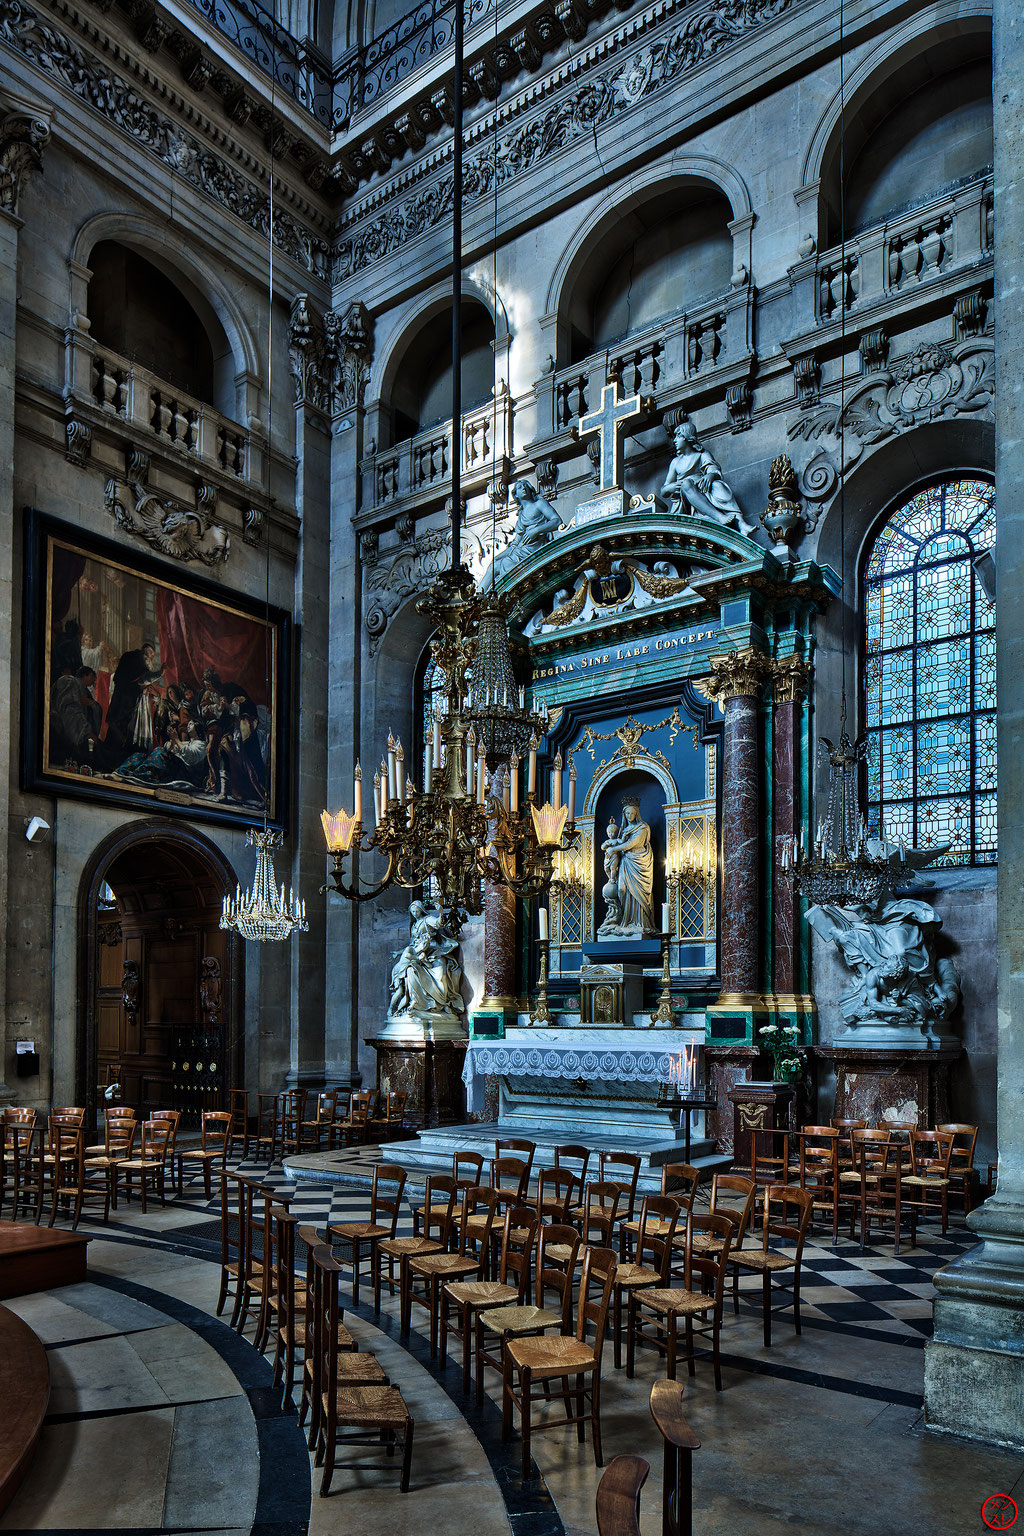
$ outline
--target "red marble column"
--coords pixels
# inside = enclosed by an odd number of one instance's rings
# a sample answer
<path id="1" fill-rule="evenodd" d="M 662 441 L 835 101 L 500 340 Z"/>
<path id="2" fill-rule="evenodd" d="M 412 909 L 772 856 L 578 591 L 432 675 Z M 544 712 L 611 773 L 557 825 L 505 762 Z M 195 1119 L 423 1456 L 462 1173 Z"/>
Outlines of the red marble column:
<path id="1" fill-rule="evenodd" d="M 780 700 L 776 689 L 773 742 L 773 895 L 772 947 L 773 989 L 776 993 L 792 994 L 795 989 L 795 947 L 797 900 L 793 881 L 787 877 L 781 866 L 781 850 L 791 843 L 796 828 L 794 771 L 797 704 L 792 696 Z"/>
<path id="2" fill-rule="evenodd" d="M 719 701 L 725 718 L 722 798 L 723 838 L 721 953 L 720 965 L 722 999 L 753 995 L 760 991 L 759 949 L 761 800 L 760 781 L 761 749 L 759 707 L 760 687 L 771 666 L 769 659 L 754 651 L 736 651 L 712 659 L 714 677 L 703 690 Z"/>
<path id="3" fill-rule="evenodd" d="M 484 931 L 484 1007 L 498 1005 L 513 1009 L 516 990 L 515 960 L 515 897 L 511 890 L 500 884 L 488 882 L 485 886 L 484 901 L 485 926 Z"/>

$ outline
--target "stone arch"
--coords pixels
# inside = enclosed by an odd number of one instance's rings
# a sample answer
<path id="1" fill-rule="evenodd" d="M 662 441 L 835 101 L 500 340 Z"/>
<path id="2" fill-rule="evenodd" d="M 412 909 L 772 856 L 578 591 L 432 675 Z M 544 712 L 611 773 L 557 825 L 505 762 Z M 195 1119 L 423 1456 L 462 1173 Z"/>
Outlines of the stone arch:
<path id="1" fill-rule="evenodd" d="M 235 376 L 266 377 L 265 360 L 237 295 L 218 273 L 212 258 L 207 262 L 197 261 L 190 250 L 169 235 L 165 224 L 128 211 L 111 211 L 91 216 L 78 229 L 69 259 L 71 285 L 69 309 L 73 318 L 76 311 L 87 314 L 88 262 L 92 250 L 102 241 L 115 241 L 137 252 L 158 267 L 182 291 L 204 323 L 222 331 L 230 350 Z"/>
<path id="2" fill-rule="evenodd" d="M 75 1064 L 76 1100 L 86 1105 L 88 1115 L 95 1116 L 97 1096 L 97 1015 L 94 979 L 97 975 L 99 938 L 97 914 L 100 892 L 114 863 L 128 854 L 158 845 L 188 857 L 202 865 L 223 896 L 233 890 L 237 883 L 236 873 L 228 858 L 215 843 L 191 826 L 155 817 L 126 822 L 103 838 L 86 861 L 79 881 L 77 904 L 78 989 Z M 243 942 L 236 934 L 228 934 L 225 979 L 229 993 L 225 1021 L 229 1084 L 237 1086 L 243 1082 Z"/>
<path id="3" fill-rule="evenodd" d="M 910 71 L 938 47 L 953 47 L 966 37 L 978 40 L 991 34 L 991 5 L 982 0 L 940 0 L 927 11 L 926 25 L 918 15 L 887 32 L 883 42 L 868 52 L 845 78 L 841 92 L 837 89 L 819 118 L 808 145 L 801 172 L 801 184 L 794 195 L 798 205 L 813 204 L 814 236 L 820 246 L 827 237 L 828 217 L 827 182 L 837 159 L 843 118 L 848 126 L 883 89 Z"/>
<path id="4" fill-rule="evenodd" d="M 451 304 L 451 283 L 437 283 L 421 295 L 415 308 L 395 326 L 389 338 L 377 347 L 367 391 L 367 398 L 376 401 L 386 401 L 390 396 L 399 367 L 410 344 L 426 323 L 440 314 Z M 489 312 L 497 338 L 507 335 L 507 323 L 504 304 L 493 288 L 464 274 L 462 281 L 462 298 L 475 300 Z"/>
<path id="5" fill-rule="evenodd" d="M 567 331 L 569 307 L 574 289 L 595 248 L 629 215 L 664 193 L 704 187 L 725 197 L 733 216 L 728 226 L 733 238 L 733 270 L 750 267 L 750 231 L 754 218 L 749 193 L 743 178 L 731 165 L 714 157 L 680 150 L 668 162 L 639 171 L 615 187 L 581 221 L 565 247 L 550 279 L 545 304 L 546 313 L 557 320 L 559 334 Z"/>

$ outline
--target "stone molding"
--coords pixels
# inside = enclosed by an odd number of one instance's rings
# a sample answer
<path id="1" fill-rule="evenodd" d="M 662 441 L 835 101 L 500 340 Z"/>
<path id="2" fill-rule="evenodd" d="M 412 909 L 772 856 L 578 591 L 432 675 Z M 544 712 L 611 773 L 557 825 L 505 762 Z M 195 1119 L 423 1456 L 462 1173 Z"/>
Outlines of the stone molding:
<path id="1" fill-rule="evenodd" d="M 42 152 L 50 136 L 49 124 L 42 118 L 24 110 L 4 110 L 0 107 L 0 209 L 17 217 L 20 196 L 27 177 L 33 171 L 42 171 Z"/>
<path id="2" fill-rule="evenodd" d="M 290 367 L 294 384 L 296 406 L 308 406 L 326 414 L 362 405 L 373 353 L 372 320 L 365 306 L 354 300 L 342 310 L 321 312 L 307 293 L 297 294 L 292 303 L 288 334 Z"/>
<path id="3" fill-rule="evenodd" d="M 750 647 L 711 656 L 712 677 L 699 680 L 695 686 L 704 697 L 723 705 L 730 699 L 744 697 L 759 697 L 763 683 L 772 676 L 773 666 L 771 659 Z"/>
<path id="4" fill-rule="evenodd" d="M 520 126 L 500 135 L 496 150 L 492 143 L 467 156 L 464 169 L 464 201 L 468 205 L 494 195 L 494 183 L 505 184 L 598 129 L 675 87 L 681 75 L 728 50 L 759 27 L 795 7 L 800 0 L 706 0 L 681 25 L 623 61 L 617 57 L 610 68 L 605 64 L 609 51 L 635 46 L 636 27 L 624 26 L 619 37 L 595 49 L 589 62 L 578 69 L 604 67 Z M 336 247 L 334 276 L 337 281 L 350 277 L 450 217 L 452 173 L 448 169 L 433 184 L 403 199 L 395 195 L 391 209 L 362 224 L 357 211 Z M 541 86 L 519 98 L 520 110 L 533 105 Z M 505 122 L 516 112 L 515 103 L 504 114 Z M 450 147 L 436 157 L 449 159 Z"/>
<path id="5" fill-rule="evenodd" d="M 134 142 L 265 238 L 269 233 L 269 200 L 268 193 L 146 101 L 132 85 L 111 70 L 95 55 L 82 49 L 20 0 L 0 0 L 0 40 L 128 135 Z M 328 278 L 328 243 L 295 217 L 277 206 L 274 211 L 274 244 L 301 267 L 320 278 Z"/>

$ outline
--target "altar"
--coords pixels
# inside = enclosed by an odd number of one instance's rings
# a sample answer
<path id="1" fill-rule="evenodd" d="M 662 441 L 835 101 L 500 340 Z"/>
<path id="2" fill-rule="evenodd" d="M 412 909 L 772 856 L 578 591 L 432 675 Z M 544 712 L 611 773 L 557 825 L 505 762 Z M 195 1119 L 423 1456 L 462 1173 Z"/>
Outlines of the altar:
<path id="1" fill-rule="evenodd" d="M 689 1126 L 681 1122 L 680 1097 L 700 1096 L 703 1078 L 704 1015 L 683 1015 L 680 1027 L 639 1029 L 579 1027 L 519 1027 L 509 1029 L 502 1040 L 470 1040 L 462 1073 L 470 1116 L 483 1117 L 486 1112 L 485 1088 L 489 1078 L 498 1082 L 498 1119 L 504 1134 L 531 1136 L 534 1131 L 557 1130 L 563 1141 L 619 1132 L 625 1146 L 636 1137 L 675 1141 L 702 1134 L 703 1111 L 692 1113 Z"/>

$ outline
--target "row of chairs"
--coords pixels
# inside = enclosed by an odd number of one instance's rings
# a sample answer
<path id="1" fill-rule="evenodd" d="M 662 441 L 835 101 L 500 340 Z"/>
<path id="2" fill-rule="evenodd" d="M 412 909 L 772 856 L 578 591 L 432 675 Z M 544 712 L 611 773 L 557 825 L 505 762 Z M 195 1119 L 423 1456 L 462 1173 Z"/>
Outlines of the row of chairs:
<path id="1" fill-rule="evenodd" d="M 408 1093 L 330 1088 L 311 1096 L 306 1089 L 298 1088 L 276 1093 L 258 1094 L 254 1126 L 249 1120 L 249 1098 L 247 1090 L 234 1090 L 230 1093 L 232 1120 L 231 1150 L 239 1143 L 242 1156 L 273 1163 L 279 1156 L 396 1140 L 405 1135 Z"/>

